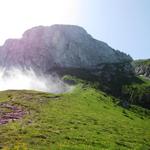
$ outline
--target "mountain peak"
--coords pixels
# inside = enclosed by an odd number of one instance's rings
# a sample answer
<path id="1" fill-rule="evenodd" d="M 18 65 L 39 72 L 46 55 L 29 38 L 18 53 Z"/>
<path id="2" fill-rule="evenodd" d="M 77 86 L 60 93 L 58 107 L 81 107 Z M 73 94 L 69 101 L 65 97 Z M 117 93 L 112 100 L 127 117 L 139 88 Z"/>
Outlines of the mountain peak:
<path id="1" fill-rule="evenodd" d="M 29 67 L 37 68 L 45 71 L 57 66 L 65 68 L 80 68 L 89 69 L 98 68 L 99 65 L 105 63 L 117 63 L 128 62 L 132 61 L 132 58 L 125 54 L 119 51 L 116 51 L 109 46 L 105 43 L 94 39 L 91 35 L 88 34 L 86 30 L 81 27 L 73 25 L 60 25 L 56 24 L 51 26 L 40 26 L 34 27 L 24 32 L 22 39 L 10 39 L 6 41 L 4 45 L 0 49 L 0 59 L 1 65 L 5 65 L 7 67 L 18 65 Z"/>

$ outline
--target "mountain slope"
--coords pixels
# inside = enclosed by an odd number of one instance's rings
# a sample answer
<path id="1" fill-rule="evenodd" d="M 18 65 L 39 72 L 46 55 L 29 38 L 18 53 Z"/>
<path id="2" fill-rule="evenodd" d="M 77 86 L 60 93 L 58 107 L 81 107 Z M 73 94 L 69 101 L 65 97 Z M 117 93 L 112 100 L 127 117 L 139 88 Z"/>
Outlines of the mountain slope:
<path id="1" fill-rule="evenodd" d="M 68 25 L 54 25 L 49 27 L 40 26 L 32 28 L 26 31 L 21 39 L 8 39 L 5 43 L 0 49 L 0 65 L 4 67 L 15 67 L 13 66 L 27 67 L 27 68 L 31 67 L 35 70 L 38 70 L 46 72 L 56 67 L 63 68 L 71 68 L 98 69 L 100 64 L 108 63 L 108 64 L 112 63 L 116 63 L 131 62 L 133 58 L 119 51 L 113 49 L 105 43 L 100 41 L 96 40 L 90 35 L 82 28 L 78 26 Z"/>
<path id="2" fill-rule="evenodd" d="M 59 149 L 66 150 L 74 149 L 87 150 L 112 149 L 116 150 L 123 149 L 137 149 L 148 150 L 150 146 L 150 125 L 149 111 L 145 109 L 138 107 L 133 107 L 128 110 L 118 106 L 118 102 L 115 98 L 111 97 L 100 91 L 95 90 L 90 84 L 83 84 L 79 83 L 74 90 L 70 93 L 56 95 L 45 93 L 29 91 L 6 91 L 0 93 L 0 101 L 18 107 L 22 108 L 26 113 L 21 120 L 14 121 L 9 123 L 5 125 L 0 125 L 0 144 L 1 148 L 8 149 L 12 148 L 13 149 L 21 148 L 22 149 L 31 149 L 42 150 L 51 149 L 55 150 Z"/>
<path id="3" fill-rule="evenodd" d="M 62 76 L 68 74 L 75 75 L 81 78 L 81 76 L 86 78 L 88 75 L 90 79 L 94 79 L 101 83 L 101 85 L 104 85 L 103 90 L 118 96 L 121 91 L 122 84 L 127 81 L 134 76 L 134 70 L 131 64 L 132 58 L 128 55 L 122 52 L 115 50 L 105 43 L 101 41 L 96 40 L 90 35 L 82 27 L 71 25 L 53 25 L 51 26 L 42 26 L 34 27 L 26 31 L 23 35 L 21 39 L 10 39 L 6 40 L 5 44 L 0 48 L 0 68 L 4 68 L 9 69 L 13 67 L 21 68 L 26 69 L 31 68 L 38 73 L 50 74 L 54 72 Z M 118 89 L 113 87 L 117 85 Z"/>

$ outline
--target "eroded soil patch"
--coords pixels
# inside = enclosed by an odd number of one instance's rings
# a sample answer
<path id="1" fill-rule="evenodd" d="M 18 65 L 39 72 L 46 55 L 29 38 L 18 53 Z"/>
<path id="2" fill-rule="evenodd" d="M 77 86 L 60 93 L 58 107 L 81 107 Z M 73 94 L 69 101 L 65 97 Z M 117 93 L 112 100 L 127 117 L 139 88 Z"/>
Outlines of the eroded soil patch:
<path id="1" fill-rule="evenodd" d="M 13 104 L 8 103 L 10 102 L 3 102 L 1 103 L 0 104 L 0 125 L 5 124 L 9 123 L 8 122 L 17 120 L 22 118 L 26 113 L 26 112 L 22 107 L 13 105 Z"/>

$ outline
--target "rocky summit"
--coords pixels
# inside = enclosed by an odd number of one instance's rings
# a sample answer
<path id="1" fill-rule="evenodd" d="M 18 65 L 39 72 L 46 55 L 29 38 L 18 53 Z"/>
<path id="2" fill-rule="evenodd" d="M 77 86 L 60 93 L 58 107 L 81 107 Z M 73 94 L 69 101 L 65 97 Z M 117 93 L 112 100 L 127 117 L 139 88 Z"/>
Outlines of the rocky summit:
<path id="1" fill-rule="evenodd" d="M 34 27 L 26 31 L 23 35 L 21 39 L 7 39 L 4 45 L 0 47 L 0 66 L 8 68 L 13 67 L 22 67 L 31 68 L 42 71 L 42 72 L 46 72 L 55 68 L 70 68 L 87 69 L 91 70 L 92 69 L 96 69 L 101 70 L 104 66 L 104 64 L 121 64 L 125 63 L 126 65 L 124 67 L 126 72 L 130 72 L 132 70 L 130 64 L 132 60 L 130 56 L 125 54 L 122 52 L 113 49 L 105 43 L 101 41 L 96 40 L 90 35 L 82 27 L 71 25 L 54 25 L 50 26 L 40 26 Z"/>

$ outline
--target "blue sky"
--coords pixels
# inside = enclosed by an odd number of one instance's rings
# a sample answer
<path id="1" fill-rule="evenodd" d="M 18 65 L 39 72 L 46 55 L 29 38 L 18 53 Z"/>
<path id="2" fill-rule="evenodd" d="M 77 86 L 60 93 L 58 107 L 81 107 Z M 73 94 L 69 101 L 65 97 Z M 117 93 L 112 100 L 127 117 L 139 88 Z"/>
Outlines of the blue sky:
<path id="1" fill-rule="evenodd" d="M 116 49 L 118 49 L 127 53 L 131 55 L 134 59 L 143 58 L 150 58 L 150 0 L 80 0 L 82 1 L 82 5 L 80 7 L 81 17 L 80 15 L 80 20 L 79 24 L 87 29 L 88 32 L 93 35 L 93 37 L 106 42 L 112 47 Z"/>
<path id="2" fill-rule="evenodd" d="M 28 29 L 34 26 L 42 25 L 63 24 L 71 24 L 78 25 L 83 27 L 95 38 L 105 42 L 109 44 L 112 48 L 117 49 L 124 52 L 129 54 L 135 59 L 150 58 L 150 0 L 12 0 L 0 0 L 0 17 L 1 21 L 0 26 L 0 45 L 2 45 L 7 38 L 20 38 L 23 32 Z"/>

